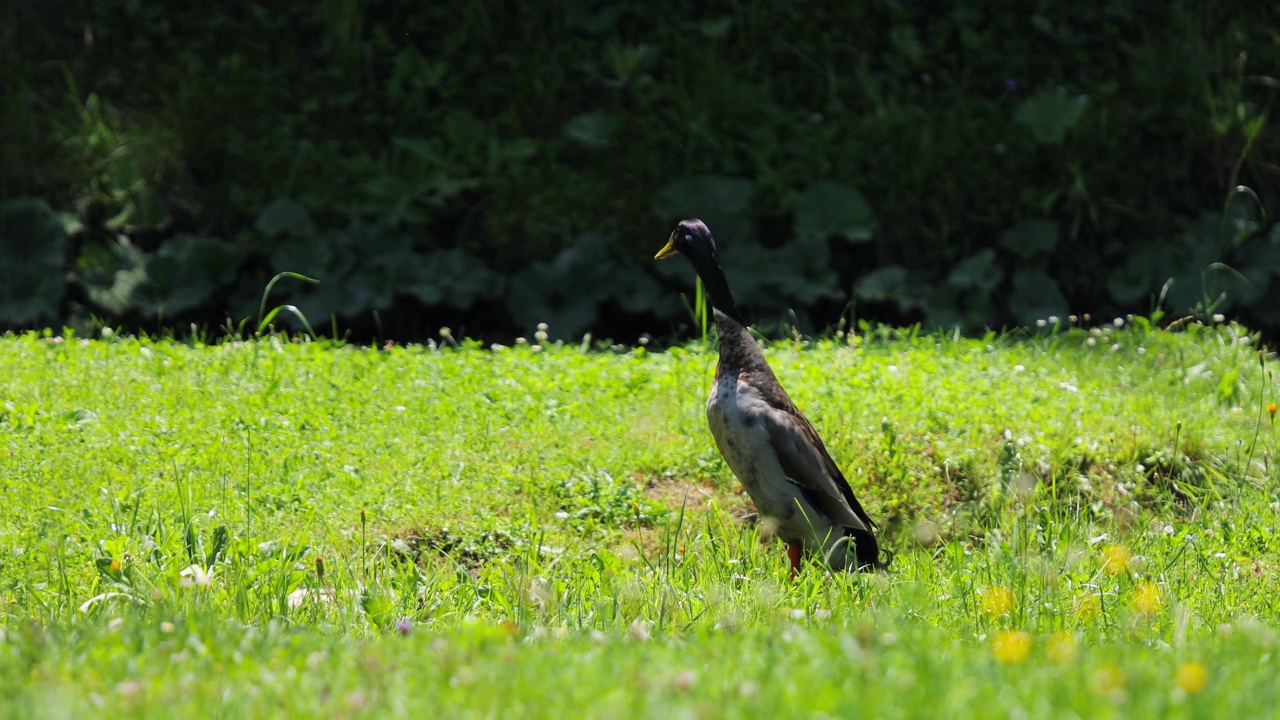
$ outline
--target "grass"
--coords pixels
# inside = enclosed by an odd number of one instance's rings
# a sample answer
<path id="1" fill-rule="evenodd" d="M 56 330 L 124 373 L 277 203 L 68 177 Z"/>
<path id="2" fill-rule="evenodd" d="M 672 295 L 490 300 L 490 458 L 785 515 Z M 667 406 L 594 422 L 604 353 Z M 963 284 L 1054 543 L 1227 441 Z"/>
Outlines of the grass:
<path id="1" fill-rule="evenodd" d="M 831 576 L 812 566 L 791 583 L 782 547 L 761 542 L 744 516 L 751 506 L 714 450 L 701 411 L 716 355 L 701 343 L 660 352 L 526 343 L 494 350 L 446 337 L 442 347 L 371 349 L 273 338 L 209 345 L 117 337 L 89 340 L 30 334 L 0 339 L 0 481 L 5 509 L 0 521 L 0 717 L 140 716 L 285 717 L 833 716 L 922 717 L 1060 716 L 1263 717 L 1278 713 L 1275 588 L 1280 547 L 1272 361 L 1239 326 L 1194 326 L 1170 334 L 1138 318 L 1122 327 L 1044 329 L 1037 334 L 968 340 L 879 329 L 844 338 L 772 344 L 767 352 L 784 385 L 818 428 L 897 555 L 888 574 Z"/>

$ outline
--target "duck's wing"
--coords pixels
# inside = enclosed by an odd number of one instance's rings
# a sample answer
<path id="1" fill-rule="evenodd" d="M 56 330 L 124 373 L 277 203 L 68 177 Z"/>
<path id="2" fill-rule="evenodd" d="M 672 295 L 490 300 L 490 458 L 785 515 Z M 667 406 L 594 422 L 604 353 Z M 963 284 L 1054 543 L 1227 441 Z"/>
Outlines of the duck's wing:
<path id="1" fill-rule="evenodd" d="M 790 399 L 776 380 L 756 384 L 768 406 L 758 419 L 768 431 L 770 442 L 787 477 L 806 491 L 806 495 L 816 508 L 842 526 L 870 534 L 876 526 L 855 497 L 847 481 L 829 454 L 817 432 Z"/>

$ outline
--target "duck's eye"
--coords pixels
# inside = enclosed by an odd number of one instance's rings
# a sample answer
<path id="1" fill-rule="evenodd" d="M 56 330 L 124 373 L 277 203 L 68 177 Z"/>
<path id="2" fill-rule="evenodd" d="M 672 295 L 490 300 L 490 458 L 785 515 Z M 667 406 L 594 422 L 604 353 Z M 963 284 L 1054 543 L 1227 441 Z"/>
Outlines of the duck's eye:
<path id="1" fill-rule="evenodd" d="M 693 242 L 693 236 L 690 234 L 686 233 L 683 239 L 685 243 L 690 244 Z"/>

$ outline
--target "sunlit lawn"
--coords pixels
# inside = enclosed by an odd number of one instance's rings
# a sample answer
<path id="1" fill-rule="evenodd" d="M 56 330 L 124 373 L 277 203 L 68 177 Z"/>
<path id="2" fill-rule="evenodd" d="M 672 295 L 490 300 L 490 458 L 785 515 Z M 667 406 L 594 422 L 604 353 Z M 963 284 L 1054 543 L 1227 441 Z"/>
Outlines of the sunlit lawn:
<path id="1" fill-rule="evenodd" d="M 0 339 L 0 598 L 0 716 L 401 717 L 741 716 L 924 717 L 1256 717 L 1280 715 L 1280 660 L 1276 660 L 1278 523 L 1272 361 L 1235 325 L 1155 331 L 1140 318 L 1123 325 L 967 340 L 875 329 L 856 337 L 770 344 L 769 357 L 784 385 L 818 429 L 897 554 L 888 574 L 831 576 L 815 566 L 788 582 L 784 549 L 758 539 L 747 500 L 714 450 L 702 410 L 716 355 L 711 347 L 593 349 L 556 345 L 364 348 L 275 338 L 216 344 L 23 336 Z"/>

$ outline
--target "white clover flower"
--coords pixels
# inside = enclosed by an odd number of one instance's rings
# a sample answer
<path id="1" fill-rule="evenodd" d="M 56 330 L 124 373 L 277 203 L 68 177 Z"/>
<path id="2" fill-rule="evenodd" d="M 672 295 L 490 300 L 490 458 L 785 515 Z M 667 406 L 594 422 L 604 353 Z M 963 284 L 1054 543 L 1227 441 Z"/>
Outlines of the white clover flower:
<path id="1" fill-rule="evenodd" d="M 684 691 L 690 690 L 696 682 L 696 674 L 690 670 L 682 670 L 675 675 L 674 684 L 677 689 Z"/>
<path id="2" fill-rule="evenodd" d="M 202 568 L 198 565 L 193 564 L 180 572 L 180 584 L 184 587 L 189 587 L 194 586 L 205 587 L 210 586 L 215 578 L 211 569 Z"/>

